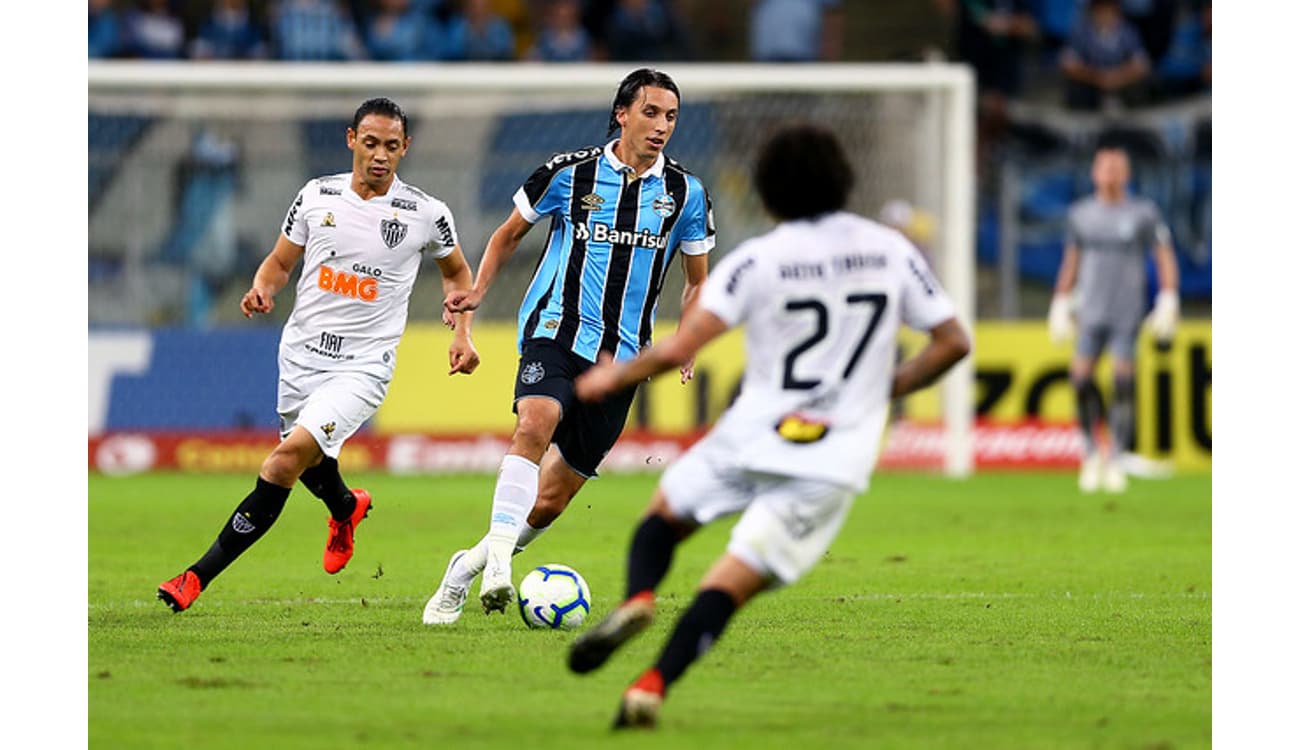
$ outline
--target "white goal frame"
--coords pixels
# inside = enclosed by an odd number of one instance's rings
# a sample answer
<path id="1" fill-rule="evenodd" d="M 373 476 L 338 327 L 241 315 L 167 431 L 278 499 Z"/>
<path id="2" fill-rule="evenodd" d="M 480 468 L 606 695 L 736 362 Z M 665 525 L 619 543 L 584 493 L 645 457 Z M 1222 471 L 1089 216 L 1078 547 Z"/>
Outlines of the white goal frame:
<path id="1" fill-rule="evenodd" d="M 972 332 L 974 323 L 975 255 L 975 82 L 970 68 L 960 64 L 930 62 L 911 64 L 822 64 L 800 65 L 660 63 L 686 92 L 793 90 L 811 92 L 858 92 L 913 91 L 933 95 L 942 129 L 943 153 L 934 165 L 946 178 L 942 188 L 942 244 L 937 272 L 957 308 L 959 320 Z M 609 92 L 636 64 L 428 64 L 244 62 L 151 62 L 90 60 L 87 75 L 89 91 L 279 92 L 341 91 L 446 94 L 487 90 L 561 94 L 580 90 Z M 941 381 L 945 443 L 945 473 L 957 477 L 969 476 L 974 466 L 974 365 L 969 356 Z"/>

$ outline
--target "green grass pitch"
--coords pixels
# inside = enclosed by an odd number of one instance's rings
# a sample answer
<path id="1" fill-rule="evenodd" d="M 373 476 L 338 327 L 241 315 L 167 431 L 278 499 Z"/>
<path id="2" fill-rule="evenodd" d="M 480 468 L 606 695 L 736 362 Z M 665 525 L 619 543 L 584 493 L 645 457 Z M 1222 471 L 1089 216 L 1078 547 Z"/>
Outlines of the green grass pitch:
<path id="1" fill-rule="evenodd" d="M 476 586 L 460 623 L 437 629 L 423 626 L 419 615 L 453 551 L 476 540 L 486 527 L 493 479 L 489 476 L 415 477 L 356 475 L 348 480 L 373 492 L 376 508 L 358 531 L 357 554 L 337 577 L 320 569 L 327 520 L 323 506 L 300 487 L 269 534 L 209 587 L 190 610 L 175 615 L 153 597 L 157 585 L 199 557 L 252 484 L 252 477 L 157 475 L 88 478 L 88 737 L 91 748 L 514 748 L 1199 748 L 1211 745 L 1211 479 L 1208 475 L 1133 482 L 1126 495 L 1079 495 L 1070 474 L 984 474 L 963 482 L 910 474 L 878 474 L 822 563 L 799 585 L 759 598 L 733 620 L 721 640 L 670 693 L 657 734 L 614 735 L 608 729 L 620 690 L 651 662 L 702 573 L 723 548 L 731 523 L 710 526 L 683 545 L 661 590 L 660 616 L 653 627 L 593 675 L 574 677 L 563 665 L 572 634 L 526 630 L 516 612 L 486 618 L 477 607 Z M 656 478 L 606 477 L 589 484 L 559 523 L 514 562 L 515 581 L 534 565 L 557 561 L 579 569 L 594 590 L 593 621 L 620 601 L 626 545 Z"/>

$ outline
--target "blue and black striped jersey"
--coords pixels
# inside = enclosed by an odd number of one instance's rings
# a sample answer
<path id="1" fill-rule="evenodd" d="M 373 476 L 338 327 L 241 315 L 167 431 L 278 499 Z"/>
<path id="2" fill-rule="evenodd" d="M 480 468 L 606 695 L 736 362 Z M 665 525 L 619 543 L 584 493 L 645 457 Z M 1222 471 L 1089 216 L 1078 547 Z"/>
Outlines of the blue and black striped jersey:
<path id="1" fill-rule="evenodd" d="M 708 253 L 716 242 L 710 199 L 700 180 L 663 154 L 639 179 L 613 154 L 613 141 L 602 148 L 597 146 L 557 155 L 538 168 L 513 197 L 516 208 L 531 224 L 548 215 L 551 219 L 547 242 L 519 312 L 518 344 L 529 338 L 551 338 L 587 360 L 596 361 L 598 351 L 612 352 L 619 361 L 629 359 L 650 342 L 651 330 L 665 276 L 677 251 L 692 255 Z"/>

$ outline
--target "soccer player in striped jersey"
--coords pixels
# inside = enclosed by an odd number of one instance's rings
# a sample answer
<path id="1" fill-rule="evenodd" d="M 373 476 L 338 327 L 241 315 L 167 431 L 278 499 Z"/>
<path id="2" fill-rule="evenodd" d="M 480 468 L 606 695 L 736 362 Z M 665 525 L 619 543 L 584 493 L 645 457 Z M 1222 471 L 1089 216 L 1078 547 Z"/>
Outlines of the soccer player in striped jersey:
<path id="1" fill-rule="evenodd" d="M 471 289 L 447 295 L 446 310 L 456 313 L 477 309 L 497 274 L 535 223 L 549 217 L 548 240 L 518 313 L 519 364 L 514 396 L 516 427 L 497 476 L 488 533 L 471 548 L 453 553 L 439 586 L 422 611 L 425 624 L 451 624 L 460 617 L 471 582 L 481 571 L 480 601 L 486 612 L 503 611 L 514 597 L 510 559 L 550 526 L 590 477 L 620 435 L 635 391 L 630 390 L 602 404 L 584 404 L 574 398 L 573 381 L 604 353 L 625 361 L 649 345 L 661 288 L 676 256 L 680 255 L 685 277 L 682 305 L 688 311 L 708 272 L 708 256 L 715 234 L 709 197 L 700 180 L 663 152 L 677 125 L 680 97 L 676 83 L 663 72 L 643 68 L 630 73 L 617 87 L 608 132 L 620 131 L 617 140 L 557 155 L 538 168 L 515 194 L 512 214 L 491 236 Z M 693 362 L 680 366 L 682 384 L 692 377 Z"/>
<path id="2" fill-rule="evenodd" d="M 1084 446 L 1078 483 L 1082 491 L 1124 492 L 1128 473 L 1158 476 L 1167 469 L 1133 452 L 1136 341 L 1147 310 L 1146 256 L 1152 252 L 1160 288 L 1152 311 L 1146 318 L 1159 344 L 1167 344 L 1174 336 L 1179 318 L 1178 269 L 1170 231 L 1154 201 L 1129 194 L 1130 162 L 1124 149 L 1103 144 L 1095 153 L 1092 170 L 1095 193 L 1076 202 L 1069 210 L 1065 247 L 1049 312 L 1049 336 L 1058 343 L 1068 340 L 1078 325 L 1078 335 L 1069 369 Z M 1103 349 L 1110 353 L 1113 381 L 1110 414 L 1107 420 L 1094 374 Z M 1094 433 L 1099 424 L 1109 427 L 1110 449 L 1105 451 Z"/>
<path id="3" fill-rule="evenodd" d="M 853 172 L 833 132 L 815 125 L 791 125 L 771 136 L 757 158 L 754 183 L 766 209 L 781 223 L 772 231 L 743 243 L 720 262 L 675 334 L 626 363 L 606 359 L 579 378 L 575 390 L 584 402 L 616 397 L 634 384 L 692 359 L 702 346 L 734 327 L 744 325 L 746 361 L 742 393 L 706 436 L 666 470 L 628 549 L 625 603 L 572 642 L 569 669 L 580 674 L 594 670 L 654 619 L 656 589 L 666 576 L 678 544 L 703 525 L 739 513 L 726 550 L 705 575 L 655 662 L 624 692 L 615 727 L 653 727 L 668 689 L 715 643 L 734 614 L 759 593 L 795 583 L 817 564 L 837 535 L 856 496 L 866 490 L 892 400 L 933 383 L 970 351 L 969 339 L 948 296 L 933 277 L 916 247 L 897 231 L 843 210 L 853 183 Z M 895 364 L 898 333 L 902 324 L 929 333 L 928 345 L 907 361 Z"/>
<path id="4" fill-rule="evenodd" d="M 424 255 L 432 256 L 441 271 L 443 293 L 470 287 L 473 275 L 458 242 L 452 214 L 444 202 L 397 178 L 397 169 L 410 144 L 406 115 L 394 101 L 375 97 L 360 104 L 346 133 L 347 148 L 354 153 L 352 172 L 313 178 L 298 192 L 274 247 L 259 267 L 240 307 L 246 318 L 274 310 L 274 295 L 286 286 L 297 263 L 303 263 L 293 307 L 280 339 L 277 405 L 282 439 L 262 463 L 253 491 L 239 504 L 206 553 L 179 575 L 161 584 L 156 595 L 176 612 L 186 610 L 220 573 L 267 532 L 281 514 L 293 486 L 300 480 L 331 512 L 322 562 L 325 571 L 334 575 L 345 567 L 354 553 L 355 529 L 371 509 L 371 497 L 362 489 L 350 489 L 341 477 L 337 460 L 344 442 L 373 415 L 383 401 L 395 367 L 397 345 L 406 325 L 409 299 Z M 444 314 L 443 321 L 455 330 L 449 350 L 450 372 L 470 374 L 480 361 L 470 337 L 471 313 Z"/>

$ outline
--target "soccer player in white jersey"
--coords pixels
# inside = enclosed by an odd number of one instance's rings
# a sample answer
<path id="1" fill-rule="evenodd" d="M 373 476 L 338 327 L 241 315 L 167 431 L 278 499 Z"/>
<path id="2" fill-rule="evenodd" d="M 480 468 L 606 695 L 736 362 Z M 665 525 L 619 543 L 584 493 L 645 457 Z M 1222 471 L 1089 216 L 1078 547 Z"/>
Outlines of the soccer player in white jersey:
<path id="1" fill-rule="evenodd" d="M 329 508 L 328 536 L 322 562 L 328 574 L 341 571 L 353 555 L 355 528 L 371 509 L 371 497 L 362 489 L 349 489 L 340 476 L 337 460 L 343 443 L 381 406 L 394 370 L 397 346 L 406 324 L 409 298 L 424 254 L 432 256 L 441 270 L 443 294 L 471 286 L 472 272 L 458 243 L 452 213 L 442 201 L 398 179 L 396 171 L 410 144 L 407 117 L 397 104 L 383 97 L 363 101 L 346 132 L 346 145 L 353 154 L 352 172 L 311 179 L 296 196 L 273 249 L 259 267 L 240 307 L 246 317 L 272 312 L 274 295 L 286 286 L 297 263 L 303 262 L 294 304 L 280 341 L 277 407 L 281 422 L 281 441 L 263 462 L 253 491 L 237 507 L 207 552 L 178 576 L 159 585 L 157 596 L 176 612 L 186 610 L 225 568 L 268 531 L 283 509 L 294 483 L 299 480 Z M 451 374 L 474 372 L 480 360 L 470 337 L 471 313 L 444 314 L 443 319 L 454 331 L 449 353 Z"/>
<path id="2" fill-rule="evenodd" d="M 969 351 L 969 339 L 950 302 L 914 246 L 898 232 L 843 210 L 854 176 L 835 135 L 816 125 L 791 125 L 777 132 L 764 146 L 755 165 L 755 186 L 766 208 L 780 223 L 773 231 L 741 244 L 717 265 L 676 334 L 628 362 L 603 361 L 577 380 L 578 397 L 599 400 L 691 359 L 701 347 L 734 326 L 744 325 L 747 360 L 740 396 L 703 440 L 667 469 L 630 544 L 624 604 L 572 643 L 568 666 L 577 673 L 591 672 L 654 619 L 655 591 L 669 569 L 676 545 L 702 525 L 741 512 L 726 550 L 706 574 L 655 663 L 623 693 L 615 727 L 654 727 L 666 691 L 719 637 L 735 612 L 761 591 L 794 583 L 812 568 L 836 537 L 855 496 L 866 489 L 891 400 L 931 384 Z M 911 359 L 895 367 L 896 337 L 901 323 L 930 333 L 929 344 Z"/>
<path id="3" fill-rule="evenodd" d="M 1130 162 L 1124 149 L 1104 144 L 1095 153 L 1092 170 L 1095 192 L 1070 207 L 1064 252 L 1049 313 L 1049 336 L 1058 343 L 1067 341 L 1074 333 L 1077 318 L 1078 335 L 1069 369 L 1084 446 L 1078 483 L 1081 491 L 1123 492 L 1127 486 L 1127 473 L 1155 475 L 1168 471 L 1158 463 L 1140 457 L 1133 451 L 1136 341 L 1145 316 L 1159 344 L 1167 344 L 1175 334 L 1179 316 L 1178 269 L 1170 232 L 1155 202 L 1129 194 Z M 1105 414 L 1093 373 L 1104 348 L 1111 356 L 1113 385 L 1109 420 Z M 1147 315 L 1147 253 L 1153 253 L 1159 288 L 1151 314 Z M 1109 428 L 1109 446 L 1101 445 L 1096 434 L 1098 426 Z"/>

